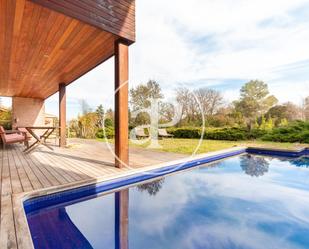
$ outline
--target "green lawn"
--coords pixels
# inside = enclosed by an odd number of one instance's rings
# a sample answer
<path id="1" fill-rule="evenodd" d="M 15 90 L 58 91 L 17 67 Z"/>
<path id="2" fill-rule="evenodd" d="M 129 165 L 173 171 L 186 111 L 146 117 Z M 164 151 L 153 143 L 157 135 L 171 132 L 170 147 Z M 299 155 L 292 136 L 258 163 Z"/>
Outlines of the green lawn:
<path id="1" fill-rule="evenodd" d="M 203 140 L 198 150 L 197 149 L 197 153 L 203 153 L 220 150 L 230 148 L 234 146 L 247 146 L 264 147 L 271 148 L 288 149 L 292 149 L 309 146 L 307 145 L 296 144 L 288 143 L 277 143 L 273 142 L 253 141 L 229 141 L 207 140 Z M 196 149 L 199 143 L 199 139 L 178 139 L 172 138 L 174 139 L 167 139 L 159 140 L 159 144 L 163 147 L 155 150 L 169 152 L 173 152 L 177 153 L 190 154 Z M 130 145 L 132 147 L 147 148 L 149 145 L 149 143 L 143 144 L 144 145 L 135 144 L 131 142 Z M 103 139 L 99 139 L 100 141 L 104 141 Z M 113 143 L 113 140 L 109 141 Z"/>

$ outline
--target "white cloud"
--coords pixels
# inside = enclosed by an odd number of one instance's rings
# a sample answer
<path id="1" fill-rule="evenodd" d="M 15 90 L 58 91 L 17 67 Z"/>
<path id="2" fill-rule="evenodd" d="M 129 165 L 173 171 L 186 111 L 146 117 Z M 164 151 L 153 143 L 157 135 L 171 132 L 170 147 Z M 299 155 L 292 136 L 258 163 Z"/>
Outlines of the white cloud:
<path id="1" fill-rule="evenodd" d="M 182 0 L 137 0 L 137 41 L 130 49 L 130 86 L 144 82 L 151 78 L 159 81 L 163 89 L 170 89 L 180 83 L 187 83 L 190 87 L 195 88 L 198 81 L 198 86 L 217 86 L 228 79 L 231 85 L 221 90 L 231 99 L 236 98 L 239 85 L 233 86 L 233 79 L 241 79 L 245 81 L 251 79 L 260 79 L 266 81 L 275 95 L 282 101 L 290 100 L 295 102 L 299 101 L 300 96 L 308 95 L 309 63 L 309 49 L 307 44 L 309 39 L 309 16 L 302 13 L 305 9 L 309 9 L 308 0 L 263 0 L 259 1 L 251 0 L 215 0 L 191 0 L 190 2 Z M 112 107 L 113 87 L 113 58 L 74 83 L 68 89 L 68 98 L 73 99 L 85 98 L 93 107 L 101 103 Z M 301 61 L 307 61 L 298 74 L 299 67 L 290 68 L 289 66 Z M 71 115 L 76 114 L 77 110 L 72 108 Z M 293 83 L 293 91 L 289 90 Z M 299 74 L 304 77 L 295 77 Z"/>
<path id="2" fill-rule="evenodd" d="M 216 79 L 220 80 L 243 79 L 254 79 L 258 78 L 266 81 L 271 85 L 276 79 L 284 77 L 284 70 L 275 71 L 278 67 L 309 59 L 309 52 L 307 44 L 309 38 L 309 27 L 308 20 L 296 22 L 290 12 L 309 2 L 304 0 L 292 1 L 216 1 L 194 0 L 187 5 L 187 1 L 168 1 L 158 0 L 156 1 L 138 1 L 137 24 L 137 42 L 133 47 L 133 61 L 132 81 L 138 83 L 152 77 L 156 78 L 164 84 L 177 84 L 177 82 L 193 82 L 202 79 Z M 293 80 L 294 84 L 298 84 L 302 89 L 307 82 Z M 277 95 L 285 95 L 280 93 L 280 88 Z M 205 85 L 208 85 L 208 80 L 205 80 Z"/>

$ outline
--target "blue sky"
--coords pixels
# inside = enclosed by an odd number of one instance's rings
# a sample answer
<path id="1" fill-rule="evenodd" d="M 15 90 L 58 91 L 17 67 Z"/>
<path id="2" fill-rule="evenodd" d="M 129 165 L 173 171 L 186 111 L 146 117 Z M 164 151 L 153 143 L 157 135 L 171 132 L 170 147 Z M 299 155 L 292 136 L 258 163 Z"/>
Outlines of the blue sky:
<path id="1" fill-rule="evenodd" d="M 309 96 L 309 0 L 303 0 L 214 0 L 190 0 L 190 2 L 182 0 L 137 0 L 137 42 L 130 47 L 130 85 L 134 86 L 153 78 L 161 84 L 165 97 L 174 98 L 174 88 L 185 85 L 192 89 L 200 87 L 210 87 L 221 91 L 229 102 L 238 97 L 240 86 L 251 79 L 259 79 L 268 83 L 271 93 L 276 95 L 281 102 L 292 101 L 299 104 L 304 96 Z M 113 58 L 106 62 L 72 84 L 67 88 L 68 100 L 68 119 L 76 116 L 80 110 L 80 99 L 85 99 L 92 108 L 102 103 L 106 107 L 113 107 Z M 58 96 L 56 95 L 46 101 L 46 112 L 57 114 L 57 106 Z"/>

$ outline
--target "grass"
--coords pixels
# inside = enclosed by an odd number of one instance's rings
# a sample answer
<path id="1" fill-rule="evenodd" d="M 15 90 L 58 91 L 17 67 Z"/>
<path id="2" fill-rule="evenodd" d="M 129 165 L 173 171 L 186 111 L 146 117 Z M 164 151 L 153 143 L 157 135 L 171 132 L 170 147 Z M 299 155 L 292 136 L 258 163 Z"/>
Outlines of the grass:
<path id="1" fill-rule="evenodd" d="M 270 148 L 287 149 L 294 149 L 309 146 L 304 144 L 282 143 L 271 142 L 257 141 L 230 141 L 208 140 L 202 140 L 202 141 L 196 153 L 203 153 L 215 151 L 230 148 L 236 146 L 249 146 Z M 186 154 L 192 154 L 199 144 L 199 139 L 178 139 L 172 138 L 174 139 L 167 139 L 159 140 L 160 147 L 162 148 L 154 149 L 159 151 L 179 153 Z M 149 143 L 141 144 L 137 144 L 130 142 L 130 147 L 144 148 L 148 149 Z M 106 141 L 103 139 L 97 139 L 101 141 Z M 113 144 L 113 139 L 109 141 Z"/>

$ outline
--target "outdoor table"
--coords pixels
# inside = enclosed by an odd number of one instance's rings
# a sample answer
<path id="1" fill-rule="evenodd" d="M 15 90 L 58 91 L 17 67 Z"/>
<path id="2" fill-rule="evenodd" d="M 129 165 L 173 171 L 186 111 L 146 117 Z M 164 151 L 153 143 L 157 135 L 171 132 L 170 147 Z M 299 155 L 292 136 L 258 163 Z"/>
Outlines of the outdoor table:
<path id="1" fill-rule="evenodd" d="M 42 145 L 52 150 L 54 149 L 46 143 L 46 140 L 54 131 L 58 127 L 40 126 L 42 127 L 36 126 L 33 127 L 24 127 L 36 141 L 33 143 L 27 148 L 23 151 L 28 151 L 28 152 L 33 149 L 39 145 Z M 42 135 L 38 135 L 34 132 L 37 130 L 42 130 L 44 131 Z"/>

